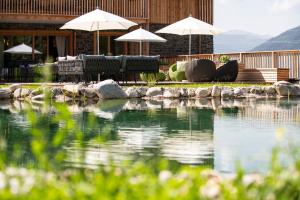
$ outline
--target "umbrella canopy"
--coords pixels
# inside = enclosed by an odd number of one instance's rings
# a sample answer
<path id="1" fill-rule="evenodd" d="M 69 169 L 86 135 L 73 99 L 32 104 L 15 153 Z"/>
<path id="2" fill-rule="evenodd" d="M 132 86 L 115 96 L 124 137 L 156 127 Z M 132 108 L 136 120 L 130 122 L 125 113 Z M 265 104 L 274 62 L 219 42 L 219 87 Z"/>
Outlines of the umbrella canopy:
<path id="1" fill-rule="evenodd" d="M 43 54 L 39 51 L 34 49 L 31 49 L 33 48 L 29 46 L 23 43 L 23 44 L 18 45 L 4 51 L 5 53 L 16 54 L 33 54 L 31 53 L 38 54 Z"/>
<path id="2" fill-rule="evenodd" d="M 190 16 L 191 17 L 186 18 L 168 26 L 160 30 L 156 31 L 156 33 L 163 33 L 181 35 L 189 35 L 189 56 L 191 53 L 191 36 L 194 35 L 216 35 L 222 33 L 222 30 L 215 27 L 198 19 L 194 18 Z"/>
<path id="3" fill-rule="evenodd" d="M 141 28 L 140 28 L 136 30 L 126 34 L 114 40 L 119 41 L 135 42 L 139 42 L 140 44 L 140 56 L 142 53 L 142 42 L 166 42 L 167 40 L 159 36 Z"/>
<path id="4" fill-rule="evenodd" d="M 68 22 L 63 26 L 60 28 L 63 29 L 81 30 L 90 31 L 97 31 L 97 36 L 98 34 L 97 40 L 98 40 L 97 44 L 98 48 L 98 55 L 99 53 L 99 31 L 102 30 L 126 30 L 133 26 L 137 25 L 137 24 L 133 22 L 121 17 L 101 10 L 97 8 L 96 10 L 90 12 L 76 18 Z"/>

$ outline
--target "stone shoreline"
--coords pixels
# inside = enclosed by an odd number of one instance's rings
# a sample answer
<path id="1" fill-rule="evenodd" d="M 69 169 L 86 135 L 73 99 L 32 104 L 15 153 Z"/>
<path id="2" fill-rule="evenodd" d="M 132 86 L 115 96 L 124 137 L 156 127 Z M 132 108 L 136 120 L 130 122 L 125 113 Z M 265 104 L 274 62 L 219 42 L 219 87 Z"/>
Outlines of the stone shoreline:
<path id="1" fill-rule="evenodd" d="M 0 88 L 0 99 L 8 99 L 36 101 L 42 101 L 47 98 L 52 99 L 58 102 L 79 101 L 92 101 L 96 102 L 100 100 L 113 99 L 132 99 L 136 98 L 149 99 L 195 99 L 214 98 L 229 99 L 252 98 L 300 97 L 300 85 L 282 81 L 275 83 L 271 86 L 262 86 L 240 87 L 235 88 L 227 87 L 214 86 L 207 88 L 184 88 L 184 84 L 182 88 L 140 87 L 122 87 L 112 80 L 107 80 L 96 84 L 82 85 L 84 84 L 65 85 L 60 87 L 54 86 L 55 87 L 42 86 L 34 90 L 23 88 L 21 84 L 15 84 L 5 88 Z"/>

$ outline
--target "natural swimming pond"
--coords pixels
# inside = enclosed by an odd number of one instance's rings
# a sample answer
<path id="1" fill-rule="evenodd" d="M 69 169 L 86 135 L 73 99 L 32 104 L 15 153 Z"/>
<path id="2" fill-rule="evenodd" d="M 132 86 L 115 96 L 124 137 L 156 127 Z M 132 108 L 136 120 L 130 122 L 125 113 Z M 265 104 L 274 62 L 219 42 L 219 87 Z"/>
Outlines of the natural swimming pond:
<path id="1" fill-rule="evenodd" d="M 49 158 L 60 156 L 59 152 L 65 152 L 58 164 L 64 167 L 85 167 L 94 168 L 98 165 L 113 162 L 119 164 L 123 162 L 141 160 L 149 162 L 161 157 L 180 164 L 197 165 L 207 166 L 223 173 L 233 173 L 239 163 L 248 172 L 265 172 L 268 168 L 274 147 L 287 147 L 291 145 L 300 146 L 300 99 L 274 99 L 270 100 L 262 99 L 218 100 L 204 99 L 202 100 L 114 100 L 106 101 L 93 105 L 83 105 L 83 103 L 68 103 L 65 109 L 71 112 L 70 116 L 64 116 L 75 120 L 75 124 L 65 125 L 63 119 L 57 117 L 54 108 L 17 101 L 0 103 L 0 146 L 6 158 L 6 162 L 21 166 L 29 165 L 35 167 L 36 161 L 33 157 L 35 151 L 44 150 Z M 33 125 L 40 131 L 32 131 L 25 108 L 33 108 L 35 113 L 47 113 L 36 118 L 40 121 Z M 60 127 L 66 127 L 60 136 L 53 135 Z M 34 145 L 36 140 L 40 141 L 42 146 L 36 145 L 35 150 L 30 149 L 30 145 Z M 68 127 L 77 129 L 68 133 Z M 82 131 L 84 135 L 78 136 L 77 131 Z M 289 160 L 283 156 L 284 162 Z"/>

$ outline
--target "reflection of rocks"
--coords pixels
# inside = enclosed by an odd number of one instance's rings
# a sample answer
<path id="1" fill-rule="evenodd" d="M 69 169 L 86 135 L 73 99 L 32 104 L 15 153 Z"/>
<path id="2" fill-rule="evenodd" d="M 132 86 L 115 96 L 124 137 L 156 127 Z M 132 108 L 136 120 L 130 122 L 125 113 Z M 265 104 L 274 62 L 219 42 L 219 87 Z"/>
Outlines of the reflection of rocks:
<path id="1" fill-rule="evenodd" d="M 95 114 L 97 116 L 101 118 L 108 119 L 112 120 L 118 113 L 122 111 L 123 108 L 127 101 L 125 100 L 106 100 L 99 103 L 99 107 L 93 111 Z"/>
<path id="2" fill-rule="evenodd" d="M 45 95 L 44 94 L 40 94 L 40 95 L 33 96 L 31 99 L 31 101 L 41 101 L 45 99 Z"/>
<path id="3" fill-rule="evenodd" d="M 211 100 L 206 98 L 200 98 L 202 99 L 197 99 L 195 102 L 195 106 L 198 108 L 209 108 L 211 109 L 212 107 Z"/>
<path id="4" fill-rule="evenodd" d="M 147 105 L 145 101 L 144 100 L 136 99 L 131 99 L 128 101 L 127 102 L 124 107 L 124 110 L 145 110 L 147 109 Z"/>
<path id="5" fill-rule="evenodd" d="M 93 88 L 97 90 L 98 93 L 100 98 L 103 99 L 122 99 L 127 98 L 127 95 L 122 89 L 115 81 L 111 80 L 106 80 L 94 85 L 93 84 Z"/>
<path id="6" fill-rule="evenodd" d="M 219 98 L 213 98 L 211 101 L 213 110 L 217 110 L 220 106 L 221 108 L 221 99 Z"/>
<path id="7" fill-rule="evenodd" d="M 174 137 L 170 136 L 162 140 L 162 152 L 164 156 L 172 160 L 176 160 L 181 163 L 188 164 L 206 164 L 211 165 L 213 161 L 210 159 L 214 152 L 214 147 L 212 138 L 212 134 L 208 133 L 198 133 L 196 132 L 191 135 L 187 134 L 178 134 Z"/>
<path id="8" fill-rule="evenodd" d="M 10 100 L 6 99 L 2 100 L 0 100 L 0 109 L 4 110 L 8 110 L 10 108 L 11 104 Z"/>
<path id="9" fill-rule="evenodd" d="M 148 108 L 151 109 L 162 109 L 163 107 L 163 101 L 153 100 L 147 100 L 146 103 Z"/>
<path id="10" fill-rule="evenodd" d="M 57 95 L 55 98 L 56 102 L 60 102 L 60 103 L 73 101 L 74 100 L 70 97 L 63 95 Z"/>
<path id="11" fill-rule="evenodd" d="M 168 109 L 177 108 L 180 104 L 180 100 L 178 99 L 164 99 L 163 102 L 163 108 Z"/>

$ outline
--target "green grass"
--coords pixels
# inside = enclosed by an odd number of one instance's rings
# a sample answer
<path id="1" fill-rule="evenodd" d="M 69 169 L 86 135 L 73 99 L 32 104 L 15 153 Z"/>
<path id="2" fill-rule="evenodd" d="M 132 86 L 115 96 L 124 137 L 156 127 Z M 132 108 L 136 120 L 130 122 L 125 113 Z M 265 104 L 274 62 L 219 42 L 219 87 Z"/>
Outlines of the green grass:
<path id="1" fill-rule="evenodd" d="M 21 87 L 28 89 L 32 89 L 32 90 L 36 89 L 42 85 L 40 84 L 26 84 Z M 13 84 L 0 84 L 0 88 L 6 88 L 10 86 L 11 85 Z"/>
<path id="2" fill-rule="evenodd" d="M 217 86 L 226 87 L 234 87 L 232 88 L 239 87 L 243 87 L 260 86 L 270 86 L 273 84 L 267 83 L 200 83 L 182 84 L 173 84 L 167 85 L 169 84 L 165 84 L 161 83 L 163 84 L 158 84 L 156 85 L 160 87 L 171 88 L 196 88 L 203 87 L 203 88 L 207 87 L 211 87 L 215 85 Z"/>

